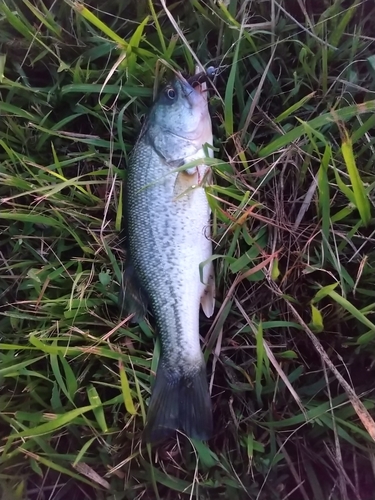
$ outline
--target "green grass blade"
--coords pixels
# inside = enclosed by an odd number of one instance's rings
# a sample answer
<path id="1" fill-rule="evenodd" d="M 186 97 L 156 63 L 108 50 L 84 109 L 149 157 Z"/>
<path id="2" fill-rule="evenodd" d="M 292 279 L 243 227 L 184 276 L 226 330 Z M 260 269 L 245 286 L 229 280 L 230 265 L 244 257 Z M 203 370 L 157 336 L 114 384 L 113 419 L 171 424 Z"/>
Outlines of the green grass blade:
<path id="1" fill-rule="evenodd" d="M 95 387 L 91 383 L 87 389 L 87 393 L 89 401 L 93 408 L 93 412 L 103 434 L 104 433 L 108 432 L 108 427 L 107 425 L 102 402 L 98 393 Z"/>
<path id="2" fill-rule="evenodd" d="M 363 224 L 367 226 L 371 219 L 371 206 L 365 188 L 361 179 L 357 168 L 351 140 L 345 129 L 343 132 L 342 152 L 347 169 L 351 180 L 354 197 L 354 202 L 360 214 Z"/>
<path id="3" fill-rule="evenodd" d="M 375 110 L 375 101 L 368 101 L 360 104 L 348 106 L 340 109 L 335 110 L 334 114 L 329 112 L 315 118 L 306 123 L 313 129 L 319 129 L 326 125 L 332 124 L 334 122 L 338 119 L 342 121 L 347 121 L 359 114 L 370 112 Z M 263 158 L 266 157 L 296 140 L 300 138 L 304 133 L 305 129 L 304 124 L 294 128 L 289 132 L 277 138 L 259 150 L 258 155 Z"/>

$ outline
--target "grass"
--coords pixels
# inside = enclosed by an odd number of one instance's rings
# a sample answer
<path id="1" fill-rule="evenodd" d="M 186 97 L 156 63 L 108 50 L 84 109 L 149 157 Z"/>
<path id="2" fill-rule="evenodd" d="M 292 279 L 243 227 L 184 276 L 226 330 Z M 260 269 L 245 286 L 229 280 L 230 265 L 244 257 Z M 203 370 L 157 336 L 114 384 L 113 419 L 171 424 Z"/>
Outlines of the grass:
<path id="1" fill-rule="evenodd" d="M 373 500 L 375 488 L 374 359 L 375 235 L 374 198 L 375 174 L 375 46 L 372 27 L 375 8 L 370 0 L 203 2 L 104 1 L 0 0 L 0 487 L 3 499 L 134 499 Z M 152 318 L 134 327 L 120 314 L 117 304 L 124 254 L 120 243 L 122 186 L 128 156 L 158 84 L 170 75 L 167 65 L 191 73 L 196 61 L 221 68 L 211 100 L 216 152 L 213 166 L 215 185 L 206 192 L 213 210 L 214 254 L 218 292 L 214 321 L 202 319 L 202 332 L 208 357 L 216 436 L 208 443 L 191 442 L 182 436 L 155 449 L 140 440 L 150 392 L 150 377 L 158 362 Z"/>

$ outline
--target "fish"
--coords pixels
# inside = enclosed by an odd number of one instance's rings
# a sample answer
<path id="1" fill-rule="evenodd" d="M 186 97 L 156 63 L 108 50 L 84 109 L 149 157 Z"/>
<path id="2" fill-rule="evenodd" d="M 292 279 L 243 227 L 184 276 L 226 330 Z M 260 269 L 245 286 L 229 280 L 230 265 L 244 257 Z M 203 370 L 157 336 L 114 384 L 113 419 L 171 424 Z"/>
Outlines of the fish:
<path id="1" fill-rule="evenodd" d="M 141 321 L 149 309 L 154 319 L 161 346 L 161 351 L 148 409 L 143 436 L 147 442 L 156 442 L 169 438 L 179 431 L 196 440 L 209 440 L 213 431 L 212 404 L 208 387 L 206 366 L 200 343 L 199 319 L 200 305 L 207 318 L 213 315 L 215 304 L 215 289 L 210 222 L 211 212 L 205 189 L 212 180 L 211 170 L 204 162 L 204 158 L 213 156 L 213 138 L 211 117 L 208 106 L 207 87 L 202 74 L 187 79 L 179 72 L 158 95 L 142 127 L 129 159 L 124 189 L 124 204 L 126 264 L 123 282 L 124 307 L 134 314 L 134 320 Z M 195 160 L 203 160 L 197 166 L 188 166 Z"/>

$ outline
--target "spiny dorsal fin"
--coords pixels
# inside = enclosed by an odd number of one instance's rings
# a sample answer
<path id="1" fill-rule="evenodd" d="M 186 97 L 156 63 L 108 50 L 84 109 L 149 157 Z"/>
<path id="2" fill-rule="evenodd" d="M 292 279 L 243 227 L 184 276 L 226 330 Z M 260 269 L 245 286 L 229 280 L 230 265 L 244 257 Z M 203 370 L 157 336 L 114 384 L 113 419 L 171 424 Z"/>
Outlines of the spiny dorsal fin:
<path id="1" fill-rule="evenodd" d="M 119 299 L 119 306 L 121 310 L 121 315 L 128 314 L 135 314 L 131 321 L 137 323 L 143 319 L 147 312 L 147 306 L 148 300 L 147 295 L 140 282 L 136 274 L 136 272 L 131 262 L 128 262 L 125 268 L 123 275 Z"/>

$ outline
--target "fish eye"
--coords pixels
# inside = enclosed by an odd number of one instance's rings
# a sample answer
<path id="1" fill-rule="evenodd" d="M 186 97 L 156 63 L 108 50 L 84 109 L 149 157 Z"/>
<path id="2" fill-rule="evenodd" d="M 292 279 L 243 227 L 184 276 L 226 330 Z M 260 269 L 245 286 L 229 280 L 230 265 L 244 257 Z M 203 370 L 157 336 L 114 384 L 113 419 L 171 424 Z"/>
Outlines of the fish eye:
<path id="1" fill-rule="evenodd" d="M 170 87 L 166 89 L 166 94 L 169 99 L 172 100 L 176 97 L 176 93 L 174 89 L 171 87 Z"/>

